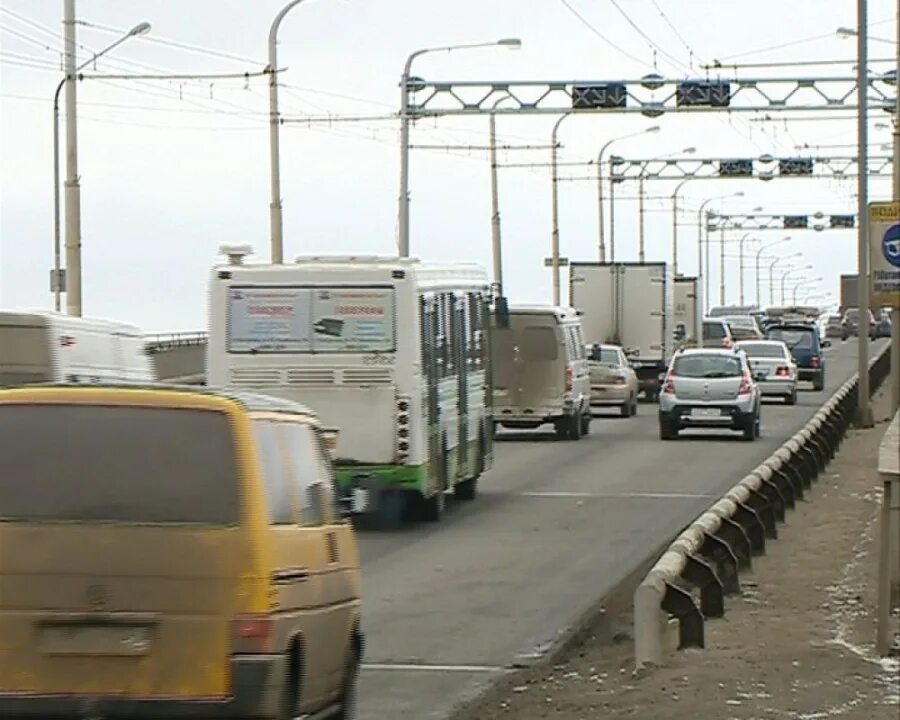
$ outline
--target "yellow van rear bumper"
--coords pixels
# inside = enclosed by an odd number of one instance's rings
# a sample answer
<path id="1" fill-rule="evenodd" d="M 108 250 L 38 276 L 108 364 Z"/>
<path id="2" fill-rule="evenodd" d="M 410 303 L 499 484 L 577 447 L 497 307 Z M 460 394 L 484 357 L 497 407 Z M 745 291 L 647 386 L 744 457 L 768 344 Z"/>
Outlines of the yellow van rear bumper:
<path id="1" fill-rule="evenodd" d="M 225 720 L 230 718 L 253 719 L 269 719 L 277 717 L 287 670 L 287 661 L 284 655 L 241 655 L 231 657 L 232 693 L 224 698 L 148 698 L 116 695 L 112 688 L 109 695 L 95 696 L 12 694 L 0 693 L 0 717 L 4 720 L 81 720 L 87 717 L 101 717 L 105 720 Z"/>

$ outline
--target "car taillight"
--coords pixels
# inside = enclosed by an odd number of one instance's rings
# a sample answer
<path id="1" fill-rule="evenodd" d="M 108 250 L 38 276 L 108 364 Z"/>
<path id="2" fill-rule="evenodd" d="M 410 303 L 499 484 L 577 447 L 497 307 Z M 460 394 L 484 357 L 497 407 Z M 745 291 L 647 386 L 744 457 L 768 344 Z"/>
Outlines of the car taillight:
<path id="1" fill-rule="evenodd" d="M 571 365 L 567 365 L 565 372 L 565 392 L 570 393 L 573 388 L 573 371 Z"/>
<path id="2" fill-rule="evenodd" d="M 267 614 L 248 614 L 236 616 L 232 622 L 232 637 L 234 653 L 271 653 L 273 646 L 273 622 L 271 616 Z"/>
<path id="3" fill-rule="evenodd" d="M 790 376 L 790 368 L 785 366 L 781 366 L 776 369 L 776 376 L 787 377 L 785 376 Z"/>
<path id="4" fill-rule="evenodd" d="M 813 356 L 811 359 L 811 364 L 812 368 L 817 369 L 819 366 L 820 362 L 820 358 L 817 356 Z"/>
<path id="5" fill-rule="evenodd" d="M 741 379 L 741 383 L 739 388 L 738 395 L 749 395 L 752 391 L 752 381 L 750 375 L 745 373 Z"/>
<path id="6" fill-rule="evenodd" d="M 668 395 L 675 395 L 675 389 L 674 380 L 672 376 L 668 375 L 665 380 L 662 392 Z"/>
<path id="7" fill-rule="evenodd" d="M 722 340 L 722 347 L 728 349 L 730 349 L 733 345 L 733 343 L 731 339 L 725 336 Z"/>

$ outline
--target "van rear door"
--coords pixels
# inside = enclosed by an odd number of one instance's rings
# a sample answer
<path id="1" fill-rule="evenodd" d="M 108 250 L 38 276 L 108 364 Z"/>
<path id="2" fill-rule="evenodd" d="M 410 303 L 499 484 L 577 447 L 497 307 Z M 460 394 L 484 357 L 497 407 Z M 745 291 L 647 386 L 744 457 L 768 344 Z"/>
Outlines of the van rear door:
<path id="1" fill-rule="evenodd" d="M 510 327 L 515 345 L 514 359 L 511 369 L 514 406 L 521 409 L 538 408 L 562 408 L 565 391 L 567 355 L 562 344 L 561 328 L 554 314 L 524 313 L 511 316 Z"/>
<path id="2" fill-rule="evenodd" d="M 116 405 L 111 399 L 93 404 L 30 404 L 0 399 L 0 631 L 0 695 L 113 696 L 152 699 L 216 699 L 228 696 L 232 621 L 246 600 L 242 579 L 250 576 L 252 546 L 241 524 L 240 479 L 230 420 L 226 413 L 205 409 Z"/>

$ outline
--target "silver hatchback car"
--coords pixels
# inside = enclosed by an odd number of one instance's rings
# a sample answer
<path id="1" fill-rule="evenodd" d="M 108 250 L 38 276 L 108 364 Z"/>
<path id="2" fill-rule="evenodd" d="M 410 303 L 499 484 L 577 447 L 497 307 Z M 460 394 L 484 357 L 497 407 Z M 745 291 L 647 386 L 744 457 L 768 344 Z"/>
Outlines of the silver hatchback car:
<path id="1" fill-rule="evenodd" d="M 747 356 L 750 367 L 763 398 L 772 397 L 783 398 L 786 404 L 794 405 L 797 401 L 798 368 L 785 342 L 774 340 L 755 340 L 736 342 L 736 350 L 741 351 Z"/>
<path id="2" fill-rule="evenodd" d="M 697 348 L 682 350 L 674 356 L 664 381 L 659 403 L 659 433 L 662 440 L 675 440 L 682 429 L 700 427 L 729 429 L 742 432 L 744 440 L 753 441 L 759 437 L 760 423 L 761 393 L 755 382 L 745 353 L 729 350 Z"/>

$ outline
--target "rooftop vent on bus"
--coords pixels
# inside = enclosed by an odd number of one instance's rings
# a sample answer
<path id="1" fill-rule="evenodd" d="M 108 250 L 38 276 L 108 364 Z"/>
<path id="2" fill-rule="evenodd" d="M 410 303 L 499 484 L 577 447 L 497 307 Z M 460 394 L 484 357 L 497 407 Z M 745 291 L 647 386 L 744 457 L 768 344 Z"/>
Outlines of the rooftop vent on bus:
<path id="1" fill-rule="evenodd" d="M 244 256 L 245 257 L 253 254 L 253 248 L 249 245 L 242 245 L 236 246 L 224 245 L 219 247 L 219 252 L 227 257 L 230 265 L 238 266 L 243 265 Z"/>

